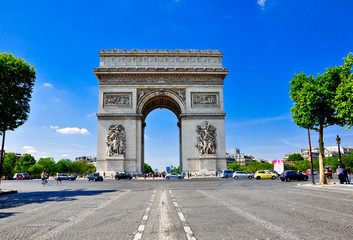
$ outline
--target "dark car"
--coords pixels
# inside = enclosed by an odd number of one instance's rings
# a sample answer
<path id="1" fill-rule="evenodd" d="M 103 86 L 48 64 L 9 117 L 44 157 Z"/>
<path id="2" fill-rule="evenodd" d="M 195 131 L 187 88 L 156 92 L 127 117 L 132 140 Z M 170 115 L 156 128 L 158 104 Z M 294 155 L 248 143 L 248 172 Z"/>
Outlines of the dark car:
<path id="1" fill-rule="evenodd" d="M 65 173 L 60 173 L 60 175 L 56 177 L 55 176 L 55 180 L 59 180 L 59 181 L 63 180 L 67 180 L 72 181 L 76 180 L 76 176 L 69 175 Z"/>
<path id="2" fill-rule="evenodd" d="M 103 177 L 98 174 L 100 173 L 91 173 L 93 174 L 89 174 L 88 177 L 88 181 L 92 181 L 90 180 L 95 181 L 103 181 Z"/>
<path id="3" fill-rule="evenodd" d="M 129 174 L 125 173 L 117 173 L 115 177 L 116 180 L 125 179 L 131 180 L 132 178 L 133 177 Z"/>
<path id="4" fill-rule="evenodd" d="M 288 171 L 284 171 L 280 176 L 280 179 L 283 181 L 288 181 L 295 180 L 302 181 L 300 180 L 306 181 L 308 180 L 308 176 L 299 172 L 292 170 L 286 170 Z"/>

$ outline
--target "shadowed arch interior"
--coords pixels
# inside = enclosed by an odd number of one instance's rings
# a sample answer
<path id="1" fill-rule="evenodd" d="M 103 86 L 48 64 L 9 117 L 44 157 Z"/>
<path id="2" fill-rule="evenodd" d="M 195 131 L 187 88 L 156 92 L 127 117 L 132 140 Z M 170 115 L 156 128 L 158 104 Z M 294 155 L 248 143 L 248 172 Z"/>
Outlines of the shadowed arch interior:
<path id="1" fill-rule="evenodd" d="M 147 101 L 144 105 L 142 109 L 143 119 L 146 119 L 147 115 L 152 111 L 155 109 L 160 108 L 165 108 L 170 110 L 177 116 L 178 120 L 180 119 L 181 109 L 177 102 L 173 99 L 170 97 L 164 95 L 160 95 L 155 97 L 154 97 Z"/>

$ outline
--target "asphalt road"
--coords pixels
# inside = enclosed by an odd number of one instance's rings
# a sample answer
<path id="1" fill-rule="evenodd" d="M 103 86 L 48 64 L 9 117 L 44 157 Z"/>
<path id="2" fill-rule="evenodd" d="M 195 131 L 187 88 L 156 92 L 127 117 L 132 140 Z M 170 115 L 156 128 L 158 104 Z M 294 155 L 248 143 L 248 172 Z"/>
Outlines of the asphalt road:
<path id="1" fill-rule="evenodd" d="M 297 187 L 298 182 L 282 182 L 278 180 L 214 179 L 156 180 L 106 180 L 102 182 L 87 182 L 86 180 L 64 181 L 62 185 L 56 185 L 55 180 L 50 180 L 48 185 L 42 186 L 40 180 L 20 181 L 2 181 L 2 188 L 16 188 L 20 193 L 10 195 L 0 196 L 0 239 L 148 239 L 291 239 L 353 239 L 353 192 L 324 189 L 311 189 Z"/>

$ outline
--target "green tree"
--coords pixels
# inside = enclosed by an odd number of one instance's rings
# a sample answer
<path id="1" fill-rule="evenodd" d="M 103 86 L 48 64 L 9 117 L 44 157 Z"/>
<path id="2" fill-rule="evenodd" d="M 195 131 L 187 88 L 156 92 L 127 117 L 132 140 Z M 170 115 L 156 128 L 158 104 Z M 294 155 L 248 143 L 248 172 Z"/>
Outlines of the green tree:
<path id="1" fill-rule="evenodd" d="M 45 170 L 43 166 L 40 164 L 37 163 L 33 165 L 28 168 L 28 173 L 31 177 L 32 178 L 41 178 L 41 173 Z"/>
<path id="2" fill-rule="evenodd" d="M 151 166 L 149 164 L 145 163 L 144 164 L 144 173 L 154 173 L 154 171 L 153 171 Z"/>
<path id="3" fill-rule="evenodd" d="M 237 163 L 230 163 L 227 165 L 227 169 L 231 169 L 235 171 L 246 171 L 246 167 L 244 167 L 240 165 Z"/>
<path id="4" fill-rule="evenodd" d="M 37 163 L 42 166 L 43 166 L 43 170 L 47 172 L 48 174 L 52 176 L 55 175 L 56 171 L 57 171 L 56 168 L 56 164 L 53 158 L 47 157 L 49 158 L 40 158 Z"/>
<path id="5" fill-rule="evenodd" d="M 337 113 L 336 117 L 341 125 L 347 125 L 349 130 L 353 125 L 353 74 L 352 70 L 353 62 L 353 58 L 352 53 L 348 53 L 350 54 L 345 59 L 345 64 L 343 67 L 342 76 L 342 81 L 337 89 L 337 94 L 335 100 Z"/>
<path id="6" fill-rule="evenodd" d="M 180 173 L 180 166 L 178 166 L 178 167 L 172 170 L 171 171 L 171 172 Z"/>
<path id="7" fill-rule="evenodd" d="M 302 155 L 298 153 L 295 153 L 288 156 L 288 161 L 300 161 L 304 160 L 303 156 Z"/>
<path id="8" fill-rule="evenodd" d="M 63 159 L 59 160 L 56 164 L 56 168 L 58 172 L 63 173 L 71 173 L 72 171 L 72 166 L 73 162 L 69 159 Z"/>
<path id="9" fill-rule="evenodd" d="M 308 160 L 304 160 L 302 161 L 296 161 L 294 167 L 295 169 L 301 171 L 299 172 L 306 171 L 308 169 L 310 169 L 310 162 Z"/>
<path id="10" fill-rule="evenodd" d="M 32 67 L 21 58 L 15 58 L 12 54 L 0 53 L 0 133 L 3 137 L 2 142 L 1 153 L 4 153 L 5 132 L 9 130 L 13 130 L 22 125 L 27 120 L 30 110 L 30 106 L 29 104 L 31 97 L 35 79 L 35 71 L 33 65 Z M 2 169 L 4 154 L 1 154 L 0 159 L 0 183 L 1 185 Z"/>
<path id="11" fill-rule="evenodd" d="M 90 164 L 83 160 L 78 160 L 80 161 L 75 161 L 71 163 L 72 170 L 71 168 L 72 173 L 79 173 L 77 174 L 83 173 L 87 174 L 94 173 L 96 171 L 96 167 L 94 165 Z"/>
<path id="12" fill-rule="evenodd" d="M 34 157 L 29 154 L 25 154 L 17 161 L 15 169 L 16 172 L 28 172 L 29 167 L 35 164 L 36 162 L 34 158 Z"/>
<path id="13" fill-rule="evenodd" d="M 3 166 L 3 175 L 4 175 L 6 179 L 12 178 L 13 174 L 14 176 L 15 171 L 14 171 L 17 160 L 16 154 L 12 153 L 7 153 L 5 156 Z"/>
<path id="14" fill-rule="evenodd" d="M 351 63 L 345 59 L 345 64 L 342 66 L 338 66 L 333 68 L 329 68 L 322 74 L 317 74 L 316 79 L 311 75 L 307 76 L 303 73 L 294 75 L 294 77 L 290 82 L 290 95 L 294 103 L 293 107 L 291 108 L 292 118 L 297 125 L 302 128 L 314 130 L 319 132 L 319 143 L 320 153 L 319 158 L 320 180 L 320 184 L 327 184 L 324 171 L 324 147 L 323 136 L 324 128 L 336 124 L 340 124 L 340 120 L 336 119 L 336 90 L 342 81 L 342 77 L 346 75 L 347 69 L 351 69 Z"/>
<path id="15" fill-rule="evenodd" d="M 265 162 L 265 163 L 254 161 L 255 162 L 250 162 L 247 168 L 248 171 L 255 172 L 261 170 L 266 170 L 273 169 L 273 164 L 272 164 Z"/>

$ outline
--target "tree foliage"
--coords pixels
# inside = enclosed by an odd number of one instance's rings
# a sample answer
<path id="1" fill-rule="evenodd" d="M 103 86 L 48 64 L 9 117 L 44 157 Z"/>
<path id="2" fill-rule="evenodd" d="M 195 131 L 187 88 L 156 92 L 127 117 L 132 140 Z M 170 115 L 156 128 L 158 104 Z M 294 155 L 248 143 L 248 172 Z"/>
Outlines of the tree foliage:
<path id="1" fill-rule="evenodd" d="M 17 159 L 16 155 L 13 153 L 7 153 L 5 156 L 3 166 L 3 175 L 4 175 L 6 179 L 12 178 L 15 172 L 14 169 L 16 165 Z"/>
<path id="2" fill-rule="evenodd" d="M 353 74 L 352 70 L 353 62 L 353 57 L 351 52 L 345 59 L 345 64 L 343 65 L 342 76 L 342 81 L 337 89 L 337 94 L 335 98 L 335 101 L 337 113 L 336 117 L 341 125 L 347 125 L 349 130 L 353 125 Z"/>
<path id="3" fill-rule="evenodd" d="M 48 174 L 52 176 L 55 175 L 56 171 L 56 164 L 53 158 L 47 157 L 49 158 L 40 158 L 37 163 L 38 164 L 42 166 L 43 167 L 43 171 L 47 172 Z"/>
<path id="4" fill-rule="evenodd" d="M 300 161 L 304 160 L 303 156 L 302 155 L 298 153 L 295 153 L 288 156 L 288 158 L 289 161 Z"/>
<path id="5" fill-rule="evenodd" d="M 61 173 L 67 173 L 72 172 L 73 166 L 72 167 L 73 163 L 70 159 L 63 159 L 59 160 L 56 164 L 56 170 Z"/>
<path id="6" fill-rule="evenodd" d="M 149 164 L 145 163 L 144 164 L 144 173 L 154 173 L 154 172 L 152 168 Z"/>
<path id="7" fill-rule="evenodd" d="M 28 172 L 29 167 L 35 164 L 36 162 L 34 158 L 34 157 L 29 154 L 24 154 L 19 160 L 16 164 L 15 171 L 16 172 Z"/>
<path id="8" fill-rule="evenodd" d="M 246 171 L 246 167 L 244 167 L 237 163 L 230 163 L 227 165 L 227 169 L 231 169 L 235 171 Z"/>
<path id="9" fill-rule="evenodd" d="M 348 55 L 343 66 L 339 66 L 327 69 L 323 74 L 318 74 L 315 79 L 312 75 L 307 76 L 303 73 L 294 75 L 294 77 L 290 82 L 290 95 L 294 103 L 291 109 L 292 117 L 293 121 L 300 127 L 313 130 L 319 132 L 319 139 L 320 155 L 319 159 L 320 179 L 320 184 L 325 184 L 326 180 L 324 172 L 324 152 L 323 129 L 329 126 L 337 124 L 342 126 L 343 122 L 342 119 L 337 117 L 337 108 L 340 104 L 340 103 L 336 96 L 340 84 L 344 82 L 345 77 L 349 75 L 352 67 L 352 63 L 350 55 Z"/>
<path id="10" fill-rule="evenodd" d="M 172 170 L 171 171 L 171 172 L 180 173 L 180 166 L 178 166 L 178 167 Z"/>
<path id="11" fill-rule="evenodd" d="M 0 53 L 0 131 L 4 132 L 8 130 L 13 130 L 24 123 L 27 119 L 30 111 L 30 107 L 29 103 L 31 98 L 32 90 L 36 76 L 35 75 L 35 71 L 33 65 L 32 67 L 21 58 L 15 58 L 12 54 Z"/>

